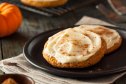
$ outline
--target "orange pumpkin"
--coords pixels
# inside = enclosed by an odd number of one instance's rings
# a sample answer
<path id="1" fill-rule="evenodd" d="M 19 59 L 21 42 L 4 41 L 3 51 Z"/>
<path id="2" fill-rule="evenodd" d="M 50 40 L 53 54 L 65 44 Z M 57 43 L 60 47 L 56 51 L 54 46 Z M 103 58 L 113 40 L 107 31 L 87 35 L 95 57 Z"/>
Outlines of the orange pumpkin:
<path id="1" fill-rule="evenodd" d="M 18 7 L 12 4 L 8 3 L 1 3 L 0 6 L 0 37 L 8 36 L 9 35 L 17 31 L 17 30 L 21 24 L 22 20 L 22 15 Z"/>

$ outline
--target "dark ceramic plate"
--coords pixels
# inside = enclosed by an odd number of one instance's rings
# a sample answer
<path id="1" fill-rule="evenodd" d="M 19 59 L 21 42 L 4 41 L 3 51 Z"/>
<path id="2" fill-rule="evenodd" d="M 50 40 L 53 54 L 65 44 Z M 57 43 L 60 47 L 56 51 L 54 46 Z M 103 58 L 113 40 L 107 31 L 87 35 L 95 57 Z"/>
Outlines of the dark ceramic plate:
<path id="1" fill-rule="evenodd" d="M 29 63 L 30 62 L 33 65 L 45 71 L 58 76 L 69 77 L 75 78 L 76 77 L 83 77 L 88 78 L 99 77 L 112 74 L 124 71 L 126 70 L 126 30 L 120 28 L 116 28 L 115 26 L 115 29 L 119 32 L 123 39 L 123 41 L 121 47 L 117 50 L 116 51 L 106 55 L 105 56 L 99 63 L 93 66 L 87 68 L 75 69 L 64 69 L 56 68 L 47 63 L 44 59 L 42 55 L 42 52 L 44 44 L 47 40 L 49 36 L 50 36 L 62 30 L 63 29 L 59 29 L 51 30 L 47 32 L 42 33 L 36 36 L 27 42 L 25 46 L 24 47 L 24 53 L 25 57 Z M 112 28 L 114 27 L 110 27 L 108 28 Z"/>

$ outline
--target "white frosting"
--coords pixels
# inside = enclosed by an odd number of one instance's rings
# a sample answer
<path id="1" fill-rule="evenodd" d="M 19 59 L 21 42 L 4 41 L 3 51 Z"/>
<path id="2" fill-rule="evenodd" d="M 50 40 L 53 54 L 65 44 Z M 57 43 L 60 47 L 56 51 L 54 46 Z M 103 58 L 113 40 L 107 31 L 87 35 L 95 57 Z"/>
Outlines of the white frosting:
<path id="1" fill-rule="evenodd" d="M 88 59 L 98 51 L 101 47 L 101 40 L 100 36 L 95 33 L 88 31 L 79 32 L 74 30 L 70 28 L 65 30 L 64 30 L 54 35 L 48 39 L 47 44 L 44 49 L 43 52 L 44 53 L 49 54 L 47 55 L 55 57 L 56 60 L 61 63 L 65 63 L 78 62 L 84 61 Z"/>
<path id="2" fill-rule="evenodd" d="M 120 39 L 121 38 L 119 34 L 116 30 L 111 29 L 101 26 L 99 26 L 95 25 L 97 26 L 93 25 L 82 25 L 80 26 L 75 28 L 75 30 L 79 30 L 83 31 L 88 30 L 94 32 L 98 34 L 102 37 L 103 37 L 103 38 L 107 44 L 107 49 L 108 49 L 114 46 L 114 44 L 116 44 Z"/>

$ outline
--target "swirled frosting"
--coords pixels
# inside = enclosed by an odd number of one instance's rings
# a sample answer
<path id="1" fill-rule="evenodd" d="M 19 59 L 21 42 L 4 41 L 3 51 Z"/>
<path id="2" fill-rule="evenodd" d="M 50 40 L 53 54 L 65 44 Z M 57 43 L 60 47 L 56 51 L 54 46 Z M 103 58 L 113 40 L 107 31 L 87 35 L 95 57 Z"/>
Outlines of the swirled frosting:
<path id="1" fill-rule="evenodd" d="M 84 61 L 88 59 L 92 56 L 97 52 L 98 52 L 101 47 L 101 37 L 97 34 L 89 31 L 85 31 L 81 32 L 75 30 L 71 28 L 67 29 L 66 29 L 50 37 L 49 38 L 47 42 L 43 51 L 45 53 L 49 55 L 49 56 L 53 56 L 58 62 L 62 63 L 66 63 L 79 62 Z"/>
<path id="2" fill-rule="evenodd" d="M 102 37 L 103 37 L 103 38 L 105 41 L 107 45 L 107 49 L 108 49 L 114 46 L 120 39 L 121 38 L 119 34 L 116 30 L 110 29 L 102 26 L 98 26 L 96 25 L 97 26 L 93 25 L 82 25 L 73 29 L 77 30 L 75 31 L 85 31 L 86 30 L 91 31 L 98 34 Z"/>

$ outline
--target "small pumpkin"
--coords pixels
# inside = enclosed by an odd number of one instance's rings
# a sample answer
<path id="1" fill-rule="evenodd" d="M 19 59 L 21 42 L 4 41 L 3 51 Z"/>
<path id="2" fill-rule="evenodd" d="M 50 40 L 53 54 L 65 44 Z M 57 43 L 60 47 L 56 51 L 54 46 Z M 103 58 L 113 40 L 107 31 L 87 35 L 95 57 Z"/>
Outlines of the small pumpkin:
<path id="1" fill-rule="evenodd" d="M 1 3 L 0 6 L 0 37 L 8 36 L 9 35 L 17 31 L 17 30 L 21 24 L 22 20 L 22 15 L 20 9 L 16 6 L 12 4 L 4 2 L 5 3 Z"/>

